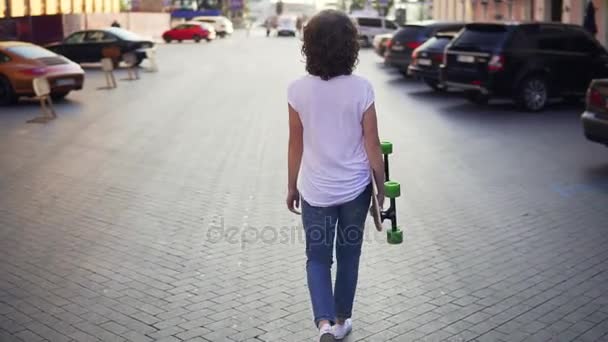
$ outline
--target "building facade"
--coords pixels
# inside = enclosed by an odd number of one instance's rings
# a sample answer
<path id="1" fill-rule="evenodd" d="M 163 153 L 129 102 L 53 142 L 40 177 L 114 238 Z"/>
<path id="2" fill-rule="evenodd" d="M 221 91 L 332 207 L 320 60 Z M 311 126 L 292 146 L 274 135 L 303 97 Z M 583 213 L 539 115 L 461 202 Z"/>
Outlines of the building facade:
<path id="1" fill-rule="evenodd" d="M 608 0 L 434 0 L 433 9 L 433 18 L 440 20 L 460 20 L 470 22 L 497 21 L 551 21 L 577 24 L 582 25 L 587 4 L 591 1 L 596 9 L 596 19 L 598 30 L 597 38 L 603 45 L 608 46 Z"/>

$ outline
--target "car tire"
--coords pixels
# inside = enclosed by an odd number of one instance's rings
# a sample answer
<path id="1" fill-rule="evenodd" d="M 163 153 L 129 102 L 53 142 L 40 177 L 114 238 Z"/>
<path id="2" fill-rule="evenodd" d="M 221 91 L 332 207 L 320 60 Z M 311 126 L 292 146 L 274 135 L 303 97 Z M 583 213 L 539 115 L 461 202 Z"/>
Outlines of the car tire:
<path id="1" fill-rule="evenodd" d="M 526 78 L 519 84 L 516 102 L 520 107 L 528 111 L 537 112 L 542 110 L 546 106 L 549 96 L 549 90 L 548 85 L 544 78 L 540 76 L 531 76 Z"/>
<path id="2" fill-rule="evenodd" d="M 3 76 L 0 75 L 0 106 L 3 106 L 13 104 L 17 101 L 17 97 L 11 84 L 8 79 Z"/>
<path id="3" fill-rule="evenodd" d="M 426 78 L 423 79 L 423 80 L 425 84 L 426 84 L 432 89 L 437 92 L 441 92 L 445 91 L 445 88 L 440 85 L 439 81 Z"/>
<path id="4" fill-rule="evenodd" d="M 487 104 L 489 100 L 489 96 L 478 91 L 468 91 L 464 93 L 466 98 L 469 102 L 479 105 L 485 105 Z"/>
<path id="5" fill-rule="evenodd" d="M 114 69 L 118 69 L 120 65 L 121 59 L 122 61 L 122 56 L 118 58 L 113 58 L 112 61 L 113 67 Z"/>
<path id="6" fill-rule="evenodd" d="M 172 41 L 173 40 L 169 37 L 163 37 L 164 41 L 167 43 L 171 43 Z"/>
<path id="7" fill-rule="evenodd" d="M 53 93 L 51 93 L 51 98 L 54 102 L 55 101 L 59 102 L 64 100 L 66 96 L 71 92 L 69 91 L 65 92 Z"/>
<path id="8" fill-rule="evenodd" d="M 208 43 L 212 41 L 212 39 L 208 38 L 206 38 L 206 42 Z"/>
<path id="9" fill-rule="evenodd" d="M 177 40 L 178 43 L 182 43 L 182 40 L 180 39 Z"/>
<path id="10" fill-rule="evenodd" d="M 200 43 L 200 42 L 202 39 L 202 37 L 198 35 L 195 35 L 194 37 L 193 35 L 193 39 L 196 43 Z"/>

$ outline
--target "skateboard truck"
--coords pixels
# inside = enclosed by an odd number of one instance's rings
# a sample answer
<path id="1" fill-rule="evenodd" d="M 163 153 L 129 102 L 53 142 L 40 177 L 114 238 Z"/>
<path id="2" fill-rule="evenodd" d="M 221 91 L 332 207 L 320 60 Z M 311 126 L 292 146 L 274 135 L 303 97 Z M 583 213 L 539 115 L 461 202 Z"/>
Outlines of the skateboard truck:
<path id="1" fill-rule="evenodd" d="M 384 186 L 385 192 L 385 196 L 390 199 L 390 206 L 385 210 L 381 210 L 380 215 L 380 220 L 383 221 L 387 219 L 391 221 L 391 229 L 387 230 L 387 242 L 390 244 L 399 244 L 403 242 L 403 232 L 398 226 L 397 222 L 396 205 L 396 201 L 395 199 L 401 195 L 400 186 L 398 182 L 390 180 L 389 167 L 389 156 L 392 152 L 393 148 L 392 143 L 384 141 L 381 144 L 381 150 L 383 155 L 384 163 L 385 181 Z"/>

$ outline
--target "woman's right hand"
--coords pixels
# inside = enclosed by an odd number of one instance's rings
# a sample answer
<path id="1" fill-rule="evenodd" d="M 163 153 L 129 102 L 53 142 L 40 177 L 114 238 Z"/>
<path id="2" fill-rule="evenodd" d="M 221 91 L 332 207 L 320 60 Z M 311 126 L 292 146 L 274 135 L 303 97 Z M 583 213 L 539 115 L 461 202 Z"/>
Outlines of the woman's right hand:
<path id="1" fill-rule="evenodd" d="M 286 201 L 287 207 L 291 212 L 299 215 L 302 213 L 299 211 L 300 205 L 300 195 L 298 190 L 296 189 L 289 189 L 288 192 Z"/>

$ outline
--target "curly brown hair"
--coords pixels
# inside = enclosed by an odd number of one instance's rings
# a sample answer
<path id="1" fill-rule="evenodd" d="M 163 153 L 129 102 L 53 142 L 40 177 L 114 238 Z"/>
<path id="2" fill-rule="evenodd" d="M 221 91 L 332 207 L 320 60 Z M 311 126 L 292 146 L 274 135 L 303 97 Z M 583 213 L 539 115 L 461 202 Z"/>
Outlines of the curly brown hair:
<path id="1" fill-rule="evenodd" d="M 306 58 L 306 69 L 309 74 L 319 77 L 324 80 L 328 80 L 334 77 L 344 75 L 350 75 L 355 67 L 358 60 L 359 46 L 357 29 L 353 22 L 345 13 L 334 10 L 324 10 L 313 17 L 304 28 L 302 53 Z"/>

